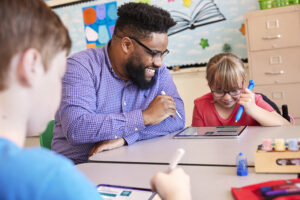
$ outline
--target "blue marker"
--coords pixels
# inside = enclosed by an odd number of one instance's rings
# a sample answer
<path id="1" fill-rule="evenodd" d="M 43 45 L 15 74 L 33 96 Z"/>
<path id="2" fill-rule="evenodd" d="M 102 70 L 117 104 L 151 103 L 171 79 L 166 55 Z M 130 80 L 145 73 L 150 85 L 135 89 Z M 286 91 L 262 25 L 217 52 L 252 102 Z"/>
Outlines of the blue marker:
<path id="1" fill-rule="evenodd" d="M 235 122 L 238 122 L 240 119 L 243 113 L 244 109 L 244 107 L 242 106 L 240 106 L 235 118 Z M 253 88 L 255 85 L 253 80 L 251 80 L 250 79 L 248 88 L 251 92 L 253 89 Z"/>

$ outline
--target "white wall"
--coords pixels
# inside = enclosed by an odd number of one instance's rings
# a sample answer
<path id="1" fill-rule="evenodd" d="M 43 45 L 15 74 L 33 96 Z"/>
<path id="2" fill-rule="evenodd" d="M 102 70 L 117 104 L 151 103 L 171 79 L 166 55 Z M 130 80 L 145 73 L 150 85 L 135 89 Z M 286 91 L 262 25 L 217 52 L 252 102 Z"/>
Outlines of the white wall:
<path id="1" fill-rule="evenodd" d="M 193 68 L 183 69 L 179 71 L 173 72 L 171 72 L 174 81 L 180 95 L 183 100 L 185 108 L 186 126 L 190 126 L 192 122 L 192 118 L 193 110 L 194 102 L 193 104 L 194 99 L 203 95 L 210 91 L 205 77 L 206 73 L 205 70 L 206 70 L 205 66 L 200 68 Z"/>

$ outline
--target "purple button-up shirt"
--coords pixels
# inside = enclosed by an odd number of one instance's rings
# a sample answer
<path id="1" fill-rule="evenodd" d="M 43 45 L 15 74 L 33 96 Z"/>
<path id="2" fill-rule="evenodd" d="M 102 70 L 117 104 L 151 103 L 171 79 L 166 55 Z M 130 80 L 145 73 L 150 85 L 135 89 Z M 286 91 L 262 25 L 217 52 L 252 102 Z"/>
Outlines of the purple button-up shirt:
<path id="1" fill-rule="evenodd" d="M 91 149 L 96 142 L 120 138 L 124 138 L 129 145 L 139 140 L 149 139 L 158 136 L 165 135 L 183 128 L 185 123 L 184 104 L 178 93 L 169 71 L 164 65 L 157 70 L 156 77 L 157 81 L 150 89 L 142 90 L 130 81 L 125 81 L 118 77 L 113 70 L 108 56 L 107 45 L 100 49 L 89 49 L 78 53 L 69 58 L 67 62 L 67 70 L 63 80 L 63 85 L 62 98 L 60 107 L 55 116 L 55 124 L 52 143 L 52 149 L 58 153 L 62 154 L 71 159 L 76 163 L 86 162 Z M 157 125 L 149 125 L 145 126 L 142 113 L 157 95 L 160 95 L 162 90 L 167 94 L 173 97 L 175 101 L 177 110 L 183 118 L 182 121 L 177 114 L 174 118 L 169 117 Z"/>

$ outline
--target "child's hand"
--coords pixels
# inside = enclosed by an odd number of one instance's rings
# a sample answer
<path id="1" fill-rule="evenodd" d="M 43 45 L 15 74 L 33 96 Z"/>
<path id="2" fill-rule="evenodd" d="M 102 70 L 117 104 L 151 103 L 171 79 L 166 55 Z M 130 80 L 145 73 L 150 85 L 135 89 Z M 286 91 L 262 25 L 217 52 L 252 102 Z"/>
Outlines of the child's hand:
<path id="1" fill-rule="evenodd" d="M 246 88 L 243 88 L 242 92 L 240 96 L 240 98 L 238 102 L 238 103 L 244 107 L 246 113 L 251 116 L 253 112 L 255 112 L 256 107 L 255 98 L 255 93 Z"/>
<path id="2" fill-rule="evenodd" d="M 155 175 L 152 179 L 151 182 L 151 186 L 152 190 L 157 192 L 162 199 L 167 200 L 191 200 L 190 178 L 183 170 L 182 168 L 177 168 L 168 173 L 160 172 Z"/>

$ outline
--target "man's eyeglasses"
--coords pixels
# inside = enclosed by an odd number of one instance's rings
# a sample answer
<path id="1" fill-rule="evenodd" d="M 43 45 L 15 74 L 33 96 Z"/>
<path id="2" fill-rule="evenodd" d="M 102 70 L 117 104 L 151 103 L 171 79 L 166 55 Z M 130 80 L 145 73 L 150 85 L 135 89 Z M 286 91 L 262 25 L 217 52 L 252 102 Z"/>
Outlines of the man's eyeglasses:
<path id="1" fill-rule="evenodd" d="M 145 45 L 137 39 L 133 37 L 127 37 L 133 40 L 139 44 L 141 46 L 147 51 L 147 53 L 151 55 L 153 60 L 160 58 L 163 59 L 169 52 L 169 50 L 167 49 L 163 52 L 156 50 L 152 50 Z"/>
<path id="2" fill-rule="evenodd" d="M 224 97 L 227 93 L 231 96 L 234 97 L 236 97 L 240 95 L 241 94 L 241 90 L 243 89 L 234 89 L 236 90 L 228 91 L 223 91 L 217 90 L 215 91 L 211 90 L 214 96 L 218 98 Z"/>

